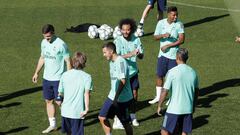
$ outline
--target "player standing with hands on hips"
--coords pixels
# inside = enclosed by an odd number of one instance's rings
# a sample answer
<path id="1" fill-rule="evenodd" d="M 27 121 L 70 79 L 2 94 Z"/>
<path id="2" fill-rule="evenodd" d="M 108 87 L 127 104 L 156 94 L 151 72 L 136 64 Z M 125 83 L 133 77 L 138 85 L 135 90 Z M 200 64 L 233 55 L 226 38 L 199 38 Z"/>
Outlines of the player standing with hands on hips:
<path id="1" fill-rule="evenodd" d="M 71 70 L 71 65 L 69 53 L 66 43 L 61 39 L 55 35 L 54 27 L 50 24 L 45 24 L 42 29 L 42 33 L 44 38 L 41 43 L 41 55 L 38 61 L 38 63 L 34 74 L 32 78 L 32 83 L 37 83 L 38 79 L 38 75 L 44 65 L 43 82 L 43 96 L 45 100 L 46 104 L 46 108 L 49 121 L 49 127 L 45 130 L 41 132 L 43 133 L 48 133 L 52 131 L 57 129 L 56 122 L 55 114 L 55 110 L 54 99 L 55 101 L 58 95 L 58 89 L 59 81 L 61 77 L 67 66 L 67 70 Z"/>
<path id="2" fill-rule="evenodd" d="M 163 80 L 165 76 L 168 71 L 169 70 L 177 65 L 176 60 L 176 53 L 179 48 L 180 45 L 184 43 L 185 36 L 184 35 L 184 27 L 182 23 L 178 20 L 178 12 L 177 7 L 171 6 L 173 7 L 168 7 L 167 12 L 167 18 L 164 19 L 159 21 L 157 25 L 155 30 L 154 37 L 156 40 L 160 40 L 160 48 L 158 57 L 157 68 L 156 90 L 156 95 L 154 99 L 148 102 L 151 104 L 154 104 L 158 102 L 160 97 L 161 92 L 163 85 Z"/>

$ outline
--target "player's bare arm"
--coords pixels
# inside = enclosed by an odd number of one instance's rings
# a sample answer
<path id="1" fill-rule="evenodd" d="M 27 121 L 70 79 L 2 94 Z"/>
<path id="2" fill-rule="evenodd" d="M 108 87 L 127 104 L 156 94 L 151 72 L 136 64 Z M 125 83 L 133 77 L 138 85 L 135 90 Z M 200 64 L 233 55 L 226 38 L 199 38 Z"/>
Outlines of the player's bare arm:
<path id="1" fill-rule="evenodd" d="M 161 96 L 160 96 L 158 105 L 157 114 L 160 115 L 161 115 L 161 108 L 164 101 L 168 93 L 169 92 L 165 89 L 164 88 L 161 92 Z"/>
<path id="2" fill-rule="evenodd" d="M 154 39 L 157 40 L 159 40 L 163 38 L 169 38 L 170 36 L 170 34 L 168 33 L 164 33 L 166 34 L 154 35 Z"/>
<path id="3" fill-rule="evenodd" d="M 70 57 L 64 59 L 66 63 L 67 67 L 67 71 L 68 70 L 72 69 L 72 63 Z"/>
<path id="4" fill-rule="evenodd" d="M 177 41 L 170 44 L 166 45 L 162 47 L 161 48 L 162 51 L 165 52 L 167 48 L 171 47 L 178 46 L 184 43 L 185 39 L 184 33 L 180 33 L 182 34 L 179 34 L 179 37 Z"/>
<path id="5" fill-rule="evenodd" d="M 113 103 L 116 103 L 118 98 L 120 94 L 123 89 L 123 88 L 126 83 L 125 77 L 124 79 L 121 79 L 119 84 L 118 89 L 116 92 L 115 97 Z"/>
<path id="6" fill-rule="evenodd" d="M 129 58 L 135 56 L 137 56 L 139 54 L 139 50 L 137 49 L 133 50 L 133 51 L 128 53 L 124 55 L 120 55 L 124 58 Z"/>
<path id="7" fill-rule="evenodd" d="M 85 110 L 81 113 L 81 117 L 85 117 L 87 114 L 89 110 L 89 104 L 90 94 L 90 90 L 86 90 L 84 95 L 85 105 Z"/>
<path id="8" fill-rule="evenodd" d="M 43 56 L 39 56 L 41 57 L 39 58 L 37 66 L 34 74 L 32 78 L 32 82 L 35 83 L 37 83 L 38 79 L 38 74 L 41 70 L 44 64 L 44 57 Z"/>

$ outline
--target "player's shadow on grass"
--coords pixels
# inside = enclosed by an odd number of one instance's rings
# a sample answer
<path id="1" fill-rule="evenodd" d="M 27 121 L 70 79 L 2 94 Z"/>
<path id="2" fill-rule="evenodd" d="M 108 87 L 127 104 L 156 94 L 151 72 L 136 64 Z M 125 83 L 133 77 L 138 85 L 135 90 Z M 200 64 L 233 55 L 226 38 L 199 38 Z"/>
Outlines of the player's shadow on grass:
<path id="1" fill-rule="evenodd" d="M 200 89 L 199 94 L 198 102 L 197 103 L 197 107 L 207 107 L 205 108 L 211 107 L 211 103 L 219 98 L 222 98 L 227 96 L 230 94 L 224 94 L 226 93 L 220 94 L 211 94 L 215 92 L 216 92 L 225 88 L 232 87 L 236 87 L 240 86 L 240 79 L 236 78 L 238 79 L 231 79 L 215 83 L 213 85 Z M 206 96 L 202 98 L 201 98 L 202 96 Z"/>
<path id="2" fill-rule="evenodd" d="M 91 23 L 82 23 L 84 24 L 80 24 L 76 26 L 71 26 L 70 28 L 66 28 L 65 33 L 67 32 L 78 33 L 87 32 L 89 27 L 89 26 L 93 25 L 97 25 L 95 26 L 100 27 L 100 25 Z"/>
<path id="3" fill-rule="evenodd" d="M 0 135 L 5 135 L 14 133 L 22 131 L 30 127 L 20 127 L 18 128 L 12 129 L 8 131 L 4 132 L 0 132 Z"/>
<path id="4" fill-rule="evenodd" d="M 240 86 L 240 78 L 236 78 L 238 79 L 231 79 L 215 83 L 210 86 L 200 89 L 199 96 L 203 96 L 207 95 L 211 93 L 213 93 L 222 89 L 230 87 L 236 87 Z"/>
<path id="5" fill-rule="evenodd" d="M 230 94 L 224 94 L 226 93 L 222 94 L 213 94 L 203 98 L 199 98 L 197 102 L 197 106 L 198 108 L 205 107 L 203 108 L 208 108 L 212 107 L 211 103 L 219 98 L 222 98 L 227 96 Z"/>
<path id="6" fill-rule="evenodd" d="M 84 126 L 89 126 L 95 124 L 99 122 L 98 117 L 100 109 L 95 109 L 97 110 L 94 110 L 88 113 L 95 112 L 92 114 L 90 114 L 86 116 Z"/>
<path id="7" fill-rule="evenodd" d="M 208 122 L 207 118 L 211 116 L 209 115 L 200 115 L 202 116 L 198 116 L 193 119 L 193 127 L 191 128 L 196 129 L 203 126 L 203 125 L 208 124 Z"/>
<path id="8" fill-rule="evenodd" d="M 139 123 L 146 121 L 147 120 L 154 119 L 159 117 L 161 117 L 156 114 L 158 113 L 153 113 L 153 114 L 149 116 L 138 120 L 138 122 L 141 122 Z M 156 109 L 157 111 L 157 108 Z"/>
<path id="9" fill-rule="evenodd" d="M 147 102 L 151 100 L 152 99 L 146 99 L 148 100 L 138 101 L 137 102 L 137 106 L 136 110 L 137 112 L 145 108 L 150 106 L 151 105 Z"/>
<path id="10" fill-rule="evenodd" d="M 229 14 L 225 14 L 223 15 L 215 16 L 205 17 L 205 18 L 190 22 L 184 24 L 185 29 L 186 28 L 197 25 L 202 24 L 208 22 L 214 21 L 221 18 L 226 17 L 231 15 Z M 142 37 L 152 35 L 155 33 L 153 32 L 149 32 L 151 33 L 147 33 L 142 36 Z"/>
<path id="11" fill-rule="evenodd" d="M 0 105 L 0 109 L 9 108 L 10 107 L 17 106 L 21 104 L 21 102 L 12 102 L 14 103 L 10 103 L 5 105 Z"/>
<path id="12" fill-rule="evenodd" d="M 17 91 L 9 94 L 0 95 L 0 102 L 1 102 L 14 98 L 25 95 L 40 91 L 42 90 L 42 87 L 34 87 L 36 88 L 31 88 Z"/>

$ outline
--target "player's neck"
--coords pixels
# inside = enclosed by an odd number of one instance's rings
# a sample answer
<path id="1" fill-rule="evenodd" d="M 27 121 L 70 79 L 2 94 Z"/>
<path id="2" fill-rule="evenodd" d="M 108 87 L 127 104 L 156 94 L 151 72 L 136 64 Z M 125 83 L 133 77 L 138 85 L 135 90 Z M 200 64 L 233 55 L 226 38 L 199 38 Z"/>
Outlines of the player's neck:
<path id="1" fill-rule="evenodd" d="M 170 25 L 171 24 L 173 23 L 174 22 L 169 19 L 167 19 L 167 21 Z"/>
<path id="2" fill-rule="evenodd" d="M 113 62 L 117 59 L 118 55 L 117 54 L 113 54 L 111 61 L 113 61 Z"/>
<path id="3" fill-rule="evenodd" d="M 178 65 L 183 64 L 187 64 L 185 62 L 181 61 L 177 61 L 177 62 Z"/>

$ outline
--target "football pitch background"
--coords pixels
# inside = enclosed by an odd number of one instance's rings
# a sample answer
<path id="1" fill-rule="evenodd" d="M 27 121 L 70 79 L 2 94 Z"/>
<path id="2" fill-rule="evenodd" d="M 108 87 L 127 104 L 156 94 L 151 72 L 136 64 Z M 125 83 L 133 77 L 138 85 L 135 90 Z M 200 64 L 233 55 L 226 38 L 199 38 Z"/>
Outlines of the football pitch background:
<path id="1" fill-rule="evenodd" d="M 38 84 L 32 84 L 31 79 L 35 69 L 40 53 L 40 43 L 42 39 L 41 28 L 44 24 L 49 23 L 55 26 L 56 34 L 66 42 L 72 54 L 76 51 L 84 52 L 88 56 L 87 66 L 84 70 L 91 74 L 94 82 L 94 90 L 91 95 L 90 104 L 90 111 L 85 121 L 85 135 L 100 135 L 104 134 L 101 126 L 97 118 L 99 110 L 107 96 L 110 86 L 109 71 L 109 67 L 108 63 L 102 55 L 101 45 L 106 42 L 99 39 L 92 39 L 88 38 L 87 33 L 64 33 L 65 29 L 74 26 L 85 23 L 106 24 L 115 27 L 118 23 L 120 19 L 128 17 L 133 18 L 138 22 L 146 5 L 146 0 L 73 0 L 69 1 L 63 0 L 0 0 L 0 48 L 0 135 L 39 135 L 43 129 L 48 128 L 48 121 L 44 101 L 42 97 L 41 79 L 42 71 L 40 75 Z M 240 2 L 236 0 L 169 0 L 168 6 L 174 5 L 178 7 L 179 13 L 179 19 L 185 24 L 185 42 L 181 47 L 188 48 L 190 57 L 188 63 L 196 70 L 199 76 L 200 86 L 200 94 L 197 107 L 193 120 L 193 135 L 218 135 L 222 134 L 235 135 L 240 134 L 240 128 L 239 124 L 240 118 L 240 91 L 240 60 L 239 56 L 240 52 L 240 44 L 234 42 L 235 36 L 240 35 Z M 139 91 L 139 99 L 137 116 L 140 123 L 140 127 L 133 127 L 134 135 L 158 135 L 162 124 L 163 118 L 156 115 L 157 105 L 149 105 L 148 102 L 155 94 L 155 74 L 157 58 L 159 47 L 159 41 L 155 41 L 152 35 L 156 26 L 156 15 L 157 6 L 153 9 L 144 23 L 145 36 L 141 38 L 145 50 L 145 55 L 144 59 L 138 61 L 140 72 L 139 76 L 141 87 Z M 113 135 L 121 135 L 125 134 L 124 130 L 113 130 Z M 57 108 L 57 119 L 58 127 L 60 127 L 60 110 Z M 60 130 L 50 133 L 56 135 L 60 134 Z M 181 5 L 173 2 L 178 2 L 183 3 Z M 232 10 L 221 10 L 219 9 L 234 9 Z"/>

